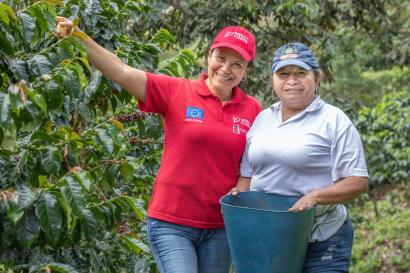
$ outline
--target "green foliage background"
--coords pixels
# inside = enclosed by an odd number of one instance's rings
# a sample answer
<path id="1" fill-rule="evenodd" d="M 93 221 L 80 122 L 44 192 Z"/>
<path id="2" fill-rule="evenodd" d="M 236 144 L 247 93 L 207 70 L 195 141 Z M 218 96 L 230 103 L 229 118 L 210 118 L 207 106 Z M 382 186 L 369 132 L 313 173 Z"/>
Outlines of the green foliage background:
<path id="1" fill-rule="evenodd" d="M 372 189 L 370 193 L 351 205 L 351 214 L 357 235 L 351 272 L 408 272 L 409 225 L 404 224 L 409 212 L 410 136 L 409 66 L 410 62 L 410 8 L 404 0 L 326 1 L 305 0 L 301 1 L 202 1 L 196 0 L 174 1 L 68 0 L 10 0 L 0 4 L 0 272 L 157 272 L 146 242 L 144 221 L 145 211 L 162 150 L 162 124 L 158 116 L 143 114 L 137 110 L 135 101 L 121 87 L 105 78 L 89 64 L 82 44 L 73 36 L 58 41 L 52 34 L 55 15 L 62 15 L 74 20 L 87 34 L 132 66 L 155 72 L 194 79 L 206 66 L 205 57 L 212 38 L 219 29 L 227 25 L 244 25 L 256 35 L 258 51 L 252 70 L 242 87 L 269 106 L 273 100 L 270 79 L 270 61 L 274 48 L 291 41 L 300 41 L 310 45 L 318 57 L 324 74 L 320 94 L 325 100 L 343 109 L 358 127 L 365 147 Z M 375 238 L 374 243 L 368 244 L 368 237 Z"/>

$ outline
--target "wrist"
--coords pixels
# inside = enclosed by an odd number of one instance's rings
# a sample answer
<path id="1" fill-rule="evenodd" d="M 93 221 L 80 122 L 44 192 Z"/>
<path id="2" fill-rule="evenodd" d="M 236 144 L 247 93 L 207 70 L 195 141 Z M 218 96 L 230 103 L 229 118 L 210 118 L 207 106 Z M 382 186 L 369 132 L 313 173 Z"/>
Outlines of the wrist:
<path id="1" fill-rule="evenodd" d="M 77 27 L 75 27 L 72 33 L 72 35 L 78 38 L 84 42 L 90 39 L 90 37 L 85 33 Z"/>

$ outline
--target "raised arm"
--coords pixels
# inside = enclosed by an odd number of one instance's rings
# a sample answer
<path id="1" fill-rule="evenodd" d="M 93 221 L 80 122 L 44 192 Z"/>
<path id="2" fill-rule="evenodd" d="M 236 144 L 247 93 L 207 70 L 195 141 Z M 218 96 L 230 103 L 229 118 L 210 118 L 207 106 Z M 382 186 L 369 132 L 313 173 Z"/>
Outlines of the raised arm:
<path id="1" fill-rule="evenodd" d="M 57 25 L 56 28 L 56 37 L 63 38 L 73 33 L 75 36 L 79 37 L 85 46 L 88 56 L 89 61 L 109 79 L 119 84 L 132 95 L 140 101 L 145 102 L 146 94 L 146 83 L 147 79 L 144 71 L 133 68 L 124 63 L 114 54 L 101 46 L 83 32 L 78 27 L 74 27 L 73 22 L 66 18 L 62 17 L 57 17 L 56 20 Z"/>

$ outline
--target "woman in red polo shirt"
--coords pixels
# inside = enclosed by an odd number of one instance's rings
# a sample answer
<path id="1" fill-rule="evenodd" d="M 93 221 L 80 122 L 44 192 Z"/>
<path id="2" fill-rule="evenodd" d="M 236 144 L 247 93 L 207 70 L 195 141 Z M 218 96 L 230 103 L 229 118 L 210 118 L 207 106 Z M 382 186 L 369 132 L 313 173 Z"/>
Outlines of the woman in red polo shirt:
<path id="1" fill-rule="evenodd" d="M 246 140 L 246 135 L 256 116 L 261 110 L 260 104 L 252 97 L 245 94 L 238 86 L 249 70 L 251 61 L 255 58 L 256 49 L 254 37 L 248 30 L 238 26 L 226 27 L 217 34 L 208 53 L 208 64 L 207 73 L 202 74 L 197 81 L 149 73 L 128 66 L 112 53 L 100 46 L 76 27 L 67 18 L 57 17 L 56 35 L 61 38 L 76 32 L 86 47 L 89 61 L 108 78 L 118 83 L 132 95 L 136 97 L 141 110 L 161 114 L 164 122 L 164 150 L 148 210 L 148 233 L 151 249 L 160 271 L 167 273 L 190 273 L 201 272 L 218 273 L 229 272 L 230 262 L 229 250 L 219 203 L 219 198 L 230 190 L 235 184 L 239 174 L 239 167 Z"/>

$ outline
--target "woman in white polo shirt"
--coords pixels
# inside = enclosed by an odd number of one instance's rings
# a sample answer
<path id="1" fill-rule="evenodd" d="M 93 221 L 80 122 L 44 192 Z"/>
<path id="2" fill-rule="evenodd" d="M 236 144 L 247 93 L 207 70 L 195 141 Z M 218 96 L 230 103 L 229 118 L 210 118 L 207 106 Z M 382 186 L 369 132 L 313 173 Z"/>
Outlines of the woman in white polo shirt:
<path id="1" fill-rule="evenodd" d="M 334 272 L 347 272 L 350 264 L 353 239 L 353 230 L 343 203 L 350 201 L 368 189 L 368 174 L 360 136 L 355 127 L 346 115 L 339 109 L 324 102 L 319 96 L 320 71 L 316 58 L 306 45 L 299 43 L 289 43 L 275 50 L 272 68 L 272 77 L 274 90 L 280 101 L 260 113 L 256 119 L 247 135 L 247 143 L 241 166 L 241 176 L 233 192 L 252 190 L 291 196 L 302 196 L 289 211 L 299 211 L 315 206 L 317 211 L 304 266 L 303 273 Z"/>

